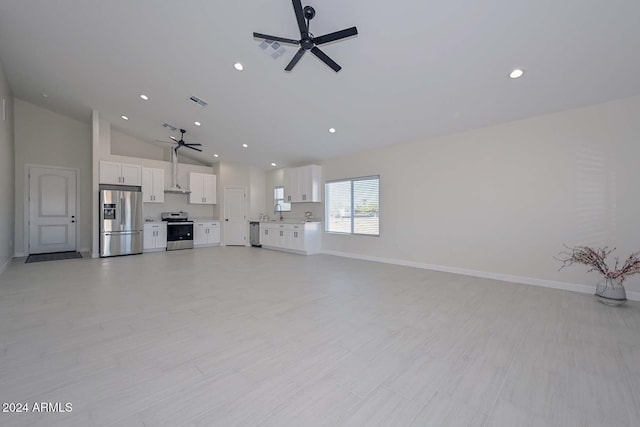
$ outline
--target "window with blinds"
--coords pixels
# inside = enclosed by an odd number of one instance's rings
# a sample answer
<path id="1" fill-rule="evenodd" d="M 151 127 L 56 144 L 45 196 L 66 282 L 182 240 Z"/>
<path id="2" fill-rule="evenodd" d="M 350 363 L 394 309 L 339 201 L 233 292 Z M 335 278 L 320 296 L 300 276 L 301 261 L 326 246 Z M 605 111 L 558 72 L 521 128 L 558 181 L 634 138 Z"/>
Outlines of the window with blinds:
<path id="1" fill-rule="evenodd" d="M 325 183 L 325 228 L 326 232 L 379 236 L 379 176 L 366 177 L 332 181 Z"/>

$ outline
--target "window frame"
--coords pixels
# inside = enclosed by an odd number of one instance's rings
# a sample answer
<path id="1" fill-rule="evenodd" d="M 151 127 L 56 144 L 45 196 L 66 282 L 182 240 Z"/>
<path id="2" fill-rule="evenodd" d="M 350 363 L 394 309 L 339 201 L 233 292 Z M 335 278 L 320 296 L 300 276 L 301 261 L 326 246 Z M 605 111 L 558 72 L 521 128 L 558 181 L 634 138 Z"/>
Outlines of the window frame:
<path id="1" fill-rule="evenodd" d="M 289 202 L 285 202 L 284 197 L 284 186 L 275 186 L 274 189 L 274 214 L 280 212 L 291 212 L 292 208 L 291 203 Z M 278 189 L 282 189 L 283 197 L 282 199 L 278 199 L 276 193 Z M 275 208 L 280 204 L 284 207 L 283 205 L 288 205 L 288 209 L 283 209 L 279 211 Z"/>
<path id="2" fill-rule="evenodd" d="M 325 224 L 324 231 L 326 234 L 347 235 L 375 237 L 380 237 L 381 233 L 380 214 L 381 209 L 380 190 L 380 175 L 371 175 L 367 176 L 329 180 L 325 181 Z M 355 182 L 362 181 L 373 180 L 378 179 L 378 234 L 372 234 L 358 233 L 354 232 L 355 226 L 354 185 Z M 350 182 L 350 193 L 351 203 L 350 208 L 351 228 L 351 232 L 332 231 L 328 230 L 330 219 L 330 214 L 327 213 L 328 205 L 327 188 L 329 184 L 340 182 Z"/>

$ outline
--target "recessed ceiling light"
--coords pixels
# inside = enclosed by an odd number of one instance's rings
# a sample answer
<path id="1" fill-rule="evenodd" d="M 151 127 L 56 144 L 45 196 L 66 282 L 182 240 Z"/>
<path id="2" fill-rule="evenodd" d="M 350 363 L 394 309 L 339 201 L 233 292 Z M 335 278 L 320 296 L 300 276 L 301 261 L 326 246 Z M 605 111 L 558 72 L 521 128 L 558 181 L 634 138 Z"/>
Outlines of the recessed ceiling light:
<path id="1" fill-rule="evenodd" d="M 43 93 L 41 94 L 43 98 L 47 98 L 50 96 L 46 93 Z"/>
<path id="2" fill-rule="evenodd" d="M 140 98 L 146 101 L 147 100 L 149 100 L 148 96 L 143 94 L 142 95 L 141 93 Z"/>
<path id="3" fill-rule="evenodd" d="M 243 71 L 244 67 L 241 63 L 238 62 L 234 64 L 234 68 L 239 71 Z"/>
<path id="4" fill-rule="evenodd" d="M 246 143 L 241 145 L 243 146 L 241 147 L 247 148 L 248 146 Z"/>
<path id="5" fill-rule="evenodd" d="M 522 69 L 514 69 L 509 75 L 511 79 L 517 79 L 523 76 L 524 72 Z"/>
<path id="6" fill-rule="evenodd" d="M 330 128 L 329 131 L 331 133 L 335 133 L 336 131 L 336 129 L 334 128 Z"/>
<path id="7" fill-rule="evenodd" d="M 197 121 L 196 122 L 195 120 L 194 125 L 199 126 L 201 126 L 201 123 Z"/>
<path id="8" fill-rule="evenodd" d="M 214 157 L 217 158 L 220 156 L 218 154 L 214 154 Z"/>
<path id="9" fill-rule="evenodd" d="M 122 115 L 121 118 L 124 120 L 129 120 L 129 119 L 126 115 Z"/>
<path id="10" fill-rule="evenodd" d="M 278 165 L 275 163 L 271 163 L 271 167 L 272 166 L 274 167 Z"/>

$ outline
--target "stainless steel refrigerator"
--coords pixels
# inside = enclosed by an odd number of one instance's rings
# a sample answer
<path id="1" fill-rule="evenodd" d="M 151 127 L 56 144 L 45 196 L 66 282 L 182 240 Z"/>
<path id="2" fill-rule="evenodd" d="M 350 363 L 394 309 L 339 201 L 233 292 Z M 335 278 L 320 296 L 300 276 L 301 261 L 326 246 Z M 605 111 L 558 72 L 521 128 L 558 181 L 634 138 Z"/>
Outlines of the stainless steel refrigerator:
<path id="1" fill-rule="evenodd" d="M 105 257 L 143 253 L 143 231 L 142 196 L 141 187 L 115 186 L 100 185 L 100 257 Z"/>

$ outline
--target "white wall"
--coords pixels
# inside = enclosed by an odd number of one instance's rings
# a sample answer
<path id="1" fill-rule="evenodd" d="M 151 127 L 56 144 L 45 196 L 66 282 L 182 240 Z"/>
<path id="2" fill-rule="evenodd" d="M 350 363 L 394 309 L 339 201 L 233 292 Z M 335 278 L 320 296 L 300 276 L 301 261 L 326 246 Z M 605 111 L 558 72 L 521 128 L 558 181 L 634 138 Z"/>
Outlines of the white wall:
<path id="1" fill-rule="evenodd" d="M 25 254 L 25 239 L 24 220 L 25 182 L 25 165 L 30 164 L 74 168 L 79 170 L 78 184 L 79 208 L 78 214 L 80 250 L 88 250 L 91 246 L 91 236 L 92 170 L 91 166 L 92 150 L 91 127 L 87 124 L 66 117 L 19 99 L 15 99 L 15 225 L 15 253 L 19 256 Z"/>
<path id="2" fill-rule="evenodd" d="M 14 99 L 7 80 L 5 76 L 2 64 L 0 62 L 0 200 L 3 200 L 0 204 L 0 274 L 14 255 L 14 222 L 15 206 L 14 161 L 15 157 L 14 150 Z"/>
<path id="3" fill-rule="evenodd" d="M 251 166 L 249 171 L 250 175 L 250 186 L 249 191 L 250 195 L 249 206 L 249 213 L 248 218 L 253 219 L 258 218 L 263 211 L 265 204 L 265 171 Z"/>
<path id="4" fill-rule="evenodd" d="M 170 161 L 170 151 L 171 147 L 168 143 L 166 148 L 157 145 L 145 142 L 121 132 L 111 126 L 110 133 L 110 154 L 154 160 L 165 161 Z"/>
<path id="5" fill-rule="evenodd" d="M 577 266 L 558 272 L 559 263 L 552 258 L 566 245 L 616 246 L 621 257 L 640 249 L 640 201 L 638 190 L 640 179 L 640 96 L 591 107 L 549 115 L 424 141 L 371 150 L 344 157 L 331 159 L 323 163 L 323 179 L 327 180 L 380 174 L 381 180 L 381 237 L 350 236 L 327 234 L 323 235 L 323 249 L 366 257 L 390 259 L 570 283 L 595 285 L 599 277 Z M 627 281 L 627 289 L 640 292 L 640 276 Z"/>

